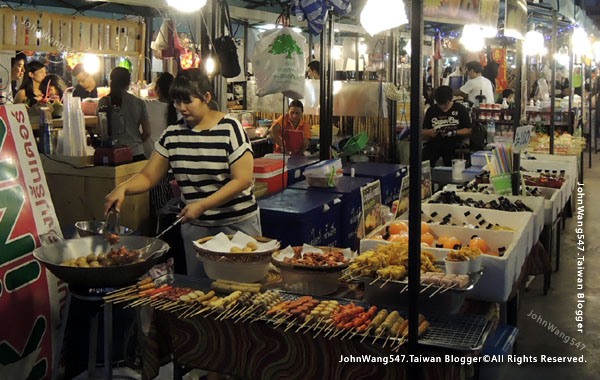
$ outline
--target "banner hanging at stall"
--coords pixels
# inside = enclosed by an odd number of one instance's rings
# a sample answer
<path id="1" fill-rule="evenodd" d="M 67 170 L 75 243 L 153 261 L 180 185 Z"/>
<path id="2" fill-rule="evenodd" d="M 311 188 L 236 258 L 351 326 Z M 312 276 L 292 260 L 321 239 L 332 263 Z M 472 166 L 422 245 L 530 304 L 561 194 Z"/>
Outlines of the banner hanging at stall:
<path id="1" fill-rule="evenodd" d="M 52 365 L 53 332 L 59 319 L 59 281 L 51 275 L 33 258 L 32 251 L 41 244 L 39 235 L 50 232 L 60 233 L 60 227 L 54 209 L 26 109 L 24 105 L 0 106 L 0 313 L 2 320 L 0 327 L 0 377 L 4 379 L 39 379 L 50 378 L 50 369 Z M 61 290 L 66 292 L 66 286 L 62 283 Z"/>
<path id="2" fill-rule="evenodd" d="M 493 61 L 499 64 L 498 69 L 498 75 L 496 78 L 496 93 L 501 93 L 508 88 L 507 65 L 507 50 L 504 48 L 493 48 L 492 51 Z"/>
<path id="3" fill-rule="evenodd" d="M 425 20 L 439 22 L 455 24 L 477 24 L 496 27 L 498 18 L 499 6 L 499 0 L 452 0 L 448 1 L 436 0 L 426 0 L 424 3 L 424 16 Z"/>

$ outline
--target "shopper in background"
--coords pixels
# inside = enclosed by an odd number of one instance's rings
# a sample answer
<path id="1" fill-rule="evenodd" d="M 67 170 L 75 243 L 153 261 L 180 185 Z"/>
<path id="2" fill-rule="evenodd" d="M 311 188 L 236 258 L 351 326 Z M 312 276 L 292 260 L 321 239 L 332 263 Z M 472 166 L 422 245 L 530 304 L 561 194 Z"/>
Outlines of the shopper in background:
<path id="1" fill-rule="evenodd" d="M 509 103 L 509 105 L 514 102 L 514 91 L 511 89 L 505 89 L 502 93 L 502 97 L 504 100 L 505 98 L 508 105 Z"/>
<path id="2" fill-rule="evenodd" d="M 44 93 L 44 97 L 48 98 L 50 100 L 61 100 L 66 89 L 66 85 L 64 81 L 57 75 L 51 74 L 46 76 L 40 85 L 40 90 Z"/>
<path id="3" fill-rule="evenodd" d="M 274 152 L 277 153 L 288 152 L 294 155 L 299 155 L 304 153 L 309 145 L 311 134 L 311 125 L 303 120 L 303 104 L 299 100 L 295 100 L 290 103 L 287 115 L 283 115 L 276 120 L 270 128 L 269 132 L 275 143 Z M 282 135 L 283 128 L 283 137 Z"/>
<path id="4" fill-rule="evenodd" d="M 76 78 L 78 84 L 73 92 L 73 97 L 80 97 L 82 100 L 88 98 L 98 98 L 97 85 L 92 75 L 86 72 L 83 64 L 79 63 L 74 67 L 72 71 L 72 75 Z"/>
<path id="5" fill-rule="evenodd" d="M 44 98 L 44 94 L 40 88 L 40 85 L 46 76 L 46 68 L 41 62 L 33 61 L 26 65 L 26 69 L 21 86 L 14 99 L 14 103 L 24 103 L 30 106 L 34 105 Z"/>
<path id="6" fill-rule="evenodd" d="M 319 80 L 320 78 L 320 62 L 315 60 L 316 61 L 311 61 L 308 65 L 308 78 L 311 79 L 315 79 Z"/>
<path id="7" fill-rule="evenodd" d="M 425 114 L 423 126 L 423 135 L 426 140 L 423 149 L 423 160 L 429 160 L 433 167 L 441 156 L 443 158 L 444 166 L 451 166 L 451 162 L 454 157 L 456 149 L 460 147 L 463 137 L 469 135 L 472 129 L 470 116 L 466 108 L 460 104 L 453 101 L 453 90 L 448 86 L 440 86 L 435 92 L 434 96 L 436 103 L 429 108 Z"/>
<path id="8" fill-rule="evenodd" d="M 11 83 L 10 92 L 8 95 L 7 99 L 10 103 L 14 99 L 23 80 L 25 72 L 26 59 L 26 55 L 23 53 L 18 53 L 15 57 L 11 58 L 11 73 L 10 77 Z"/>
<path id="9" fill-rule="evenodd" d="M 142 100 L 127 92 L 131 83 L 131 77 L 129 72 L 126 68 L 120 67 L 116 67 L 111 70 L 110 75 L 110 91 L 109 95 L 100 99 L 98 106 L 99 111 L 108 107 L 110 108 L 110 113 L 113 138 L 117 140 L 119 145 L 126 145 L 131 148 L 134 156 L 134 160 L 138 161 L 146 159 L 144 154 L 143 143 L 150 135 L 151 131 L 151 126 L 145 104 Z"/>
<path id="10" fill-rule="evenodd" d="M 482 76 L 483 67 L 478 61 L 471 61 L 465 65 L 465 69 L 469 77 L 469 79 L 466 84 L 461 87 L 457 92 L 458 95 L 467 96 L 469 101 L 477 106 L 481 103 L 480 102 L 477 97 L 481 95 L 485 97 L 484 103 L 492 104 L 495 103 L 493 87 L 490 81 L 486 78 Z"/>
<path id="11" fill-rule="evenodd" d="M 213 97 L 211 84 L 205 72 L 199 68 L 180 72 L 171 87 L 170 94 L 183 118 L 179 123 L 169 126 L 156 144 L 156 148 L 142 172 L 115 188 L 105 199 L 105 213 L 114 205 L 118 211 L 126 195 L 143 193 L 156 185 L 160 179 L 166 175 L 170 166 L 173 170 L 186 205 L 180 213 L 183 218 L 182 233 L 185 249 L 188 275 L 206 277 L 202 264 L 196 257 L 193 241 L 220 233 L 233 234 L 238 231 L 255 236 L 261 235 L 258 207 L 252 190 L 253 174 L 253 153 L 250 141 L 240 122 L 208 107 Z"/>

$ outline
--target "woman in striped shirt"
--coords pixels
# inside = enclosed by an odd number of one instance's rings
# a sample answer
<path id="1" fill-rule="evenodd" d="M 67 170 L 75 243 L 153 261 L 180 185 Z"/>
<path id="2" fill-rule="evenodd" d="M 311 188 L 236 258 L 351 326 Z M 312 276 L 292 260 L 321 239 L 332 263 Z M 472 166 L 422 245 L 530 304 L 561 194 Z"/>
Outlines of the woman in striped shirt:
<path id="1" fill-rule="evenodd" d="M 183 119 L 167 128 L 155 146 L 155 150 L 142 172 L 115 188 L 105 199 L 105 213 L 114 205 L 119 210 L 125 196 L 142 193 L 154 187 L 171 167 L 182 193 L 182 198 L 186 205 L 179 215 L 183 216 L 182 235 L 185 245 L 187 274 L 205 277 L 202 264 L 196 257 L 192 241 L 221 232 L 230 234 L 241 231 L 249 235 L 261 235 L 258 207 L 252 190 L 253 172 L 253 154 L 249 138 L 238 121 L 210 108 L 212 99 L 211 86 L 206 74 L 199 69 L 191 69 L 179 73 L 170 90 L 170 95 Z"/>

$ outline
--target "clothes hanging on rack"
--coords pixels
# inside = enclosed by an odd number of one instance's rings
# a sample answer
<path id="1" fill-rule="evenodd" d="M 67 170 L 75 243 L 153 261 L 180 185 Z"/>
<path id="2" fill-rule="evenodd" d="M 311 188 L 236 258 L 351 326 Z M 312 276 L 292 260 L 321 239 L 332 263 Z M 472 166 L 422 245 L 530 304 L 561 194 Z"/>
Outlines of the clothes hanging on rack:
<path id="1" fill-rule="evenodd" d="M 314 35 L 319 35 L 321 32 L 327 16 L 327 11 L 332 7 L 336 13 L 341 16 L 348 14 L 351 10 L 351 2 L 348 0 L 294 0 L 293 5 L 293 12 L 299 20 L 306 20 L 310 31 Z"/>

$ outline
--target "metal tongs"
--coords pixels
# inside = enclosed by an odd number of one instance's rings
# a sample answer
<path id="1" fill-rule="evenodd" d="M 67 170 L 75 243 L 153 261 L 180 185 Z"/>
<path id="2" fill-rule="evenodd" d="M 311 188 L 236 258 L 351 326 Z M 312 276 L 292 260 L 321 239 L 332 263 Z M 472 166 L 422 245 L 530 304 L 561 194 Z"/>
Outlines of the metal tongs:
<path id="1" fill-rule="evenodd" d="M 147 260 L 155 256 L 154 255 L 159 252 L 156 252 L 148 257 L 144 257 L 144 254 L 148 251 L 150 247 L 158 241 L 163 235 L 174 227 L 178 224 L 183 220 L 184 216 L 180 216 L 182 217 L 177 218 L 174 222 L 161 232 L 152 239 L 154 240 L 151 241 L 145 246 L 139 249 L 140 253 L 140 256 Z"/>
<path id="2" fill-rule="evenodd" d="M 110 235 L 115 235 L 118 237 L 120 231 L 119 220 L 119 215 L 114 204 L 113 204 L 108 211 L 106 215 L 105 222 L 103 227 L 101 233 L 109 243 L 113 244 L 112 241 L 113 239 L 109 238 Z M 111 223 L 111 214 L 113 217 L 114 223 Z"/>

